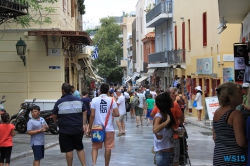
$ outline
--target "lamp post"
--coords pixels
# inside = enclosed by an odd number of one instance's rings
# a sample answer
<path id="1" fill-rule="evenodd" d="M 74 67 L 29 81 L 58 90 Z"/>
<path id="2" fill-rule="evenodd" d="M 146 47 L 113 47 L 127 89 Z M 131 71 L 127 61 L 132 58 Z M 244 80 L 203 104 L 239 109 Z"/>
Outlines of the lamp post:
<path id="1" fill-rule="evenodd" d="M 16 44 L 17 53 L 20 57 L 22 60 L 24 64 L 25 67 L 26 65 L 26 60 L 25 56 L 26 48 L 27 45 L 26 44 L 22 39 L 21 37 L 20 39 Z"/>
<path id="2" fill-rule="evenodd" d="M 86 90 L 86 82 L 87 84 L 86 77 L 86 73 L 87 67 L 85 65 L 83 68 L 84 73 L 83 74 L 84 82 L 83 80 L 84 84 L 83 89 Z"/>

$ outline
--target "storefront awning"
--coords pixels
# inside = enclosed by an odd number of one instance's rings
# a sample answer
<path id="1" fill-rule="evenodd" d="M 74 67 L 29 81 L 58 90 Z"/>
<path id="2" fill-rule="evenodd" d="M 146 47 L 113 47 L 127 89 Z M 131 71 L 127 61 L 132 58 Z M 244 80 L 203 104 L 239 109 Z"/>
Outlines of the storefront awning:
<path id="1" fill-rule="evenodd" d="M 156 68 L 152 68 L 148 69 L 147 75 L 150 76 L 155 72 Z"/>
<path id="2" fill-rule="evenodd" d="M 88 73 L 86 76 L 92 79 L 93 80 L 100 82 L 104 81 L 104 79 L 96 74 L 95 74 L 93 70 L 92 65 L 90 62 L 90 59 L 88 58 L 83 58 L 83 61 L 85 65 L 86 66 L 89 73 L 89 76 Z"/>
<path id="3" fill-rule="evenodd" d="M 148 78 L 147 76 L 143 76 L 135 82 L 137 83 L 135 84 L 140 84 L 141 82 Z"/>
<path id="4" fill-rule="evenodd" d="M 125 83 L 126 83 L 132 79 L 133 78 L 129 76 L 125 79 Z"/>
<path id="5" fill-rule="evenodd" d="M 134 74 L 133 72 L 132 81 L 136 80 L 135 79 L 135 78 L 140 76 L 140 74 L 135 72 Z"/>

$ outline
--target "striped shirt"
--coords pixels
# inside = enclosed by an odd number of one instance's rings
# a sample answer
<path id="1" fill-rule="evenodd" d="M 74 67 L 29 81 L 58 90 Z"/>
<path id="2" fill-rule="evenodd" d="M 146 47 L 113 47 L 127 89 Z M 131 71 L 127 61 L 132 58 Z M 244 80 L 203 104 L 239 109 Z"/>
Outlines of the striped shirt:
<path id="1" fill-rule="evenodd" d="M 243 148 L 241 147 L 237 144 L 234 131 L 233 126 L 230 126 L 225 120 L 227 115 L 231 116 L 230 115 L 231 112 L 235 110 L 231 109 L 225 113 L 224 114 L 218 121 L 213 121 L 213 126 L 216 136 L 215 140 L 215 144 L 213 160 L 213 166 L 235 166 L 246 165 L 247 155 L 247 148 Z"/>
<path id="2" fill-rule="evenodd" d="M 71 94 L 65 94 L 56 102 L 54 107 L 53 110 L 53 114 L 56 114 L 57 116 L 58 122 L 59 132 L 66 134 L 78 134 L 82 132 L 83 132 L 83 112 L 86 111 L 87 111 L 85 106 L 81 100 L 80 98 L 76 97 Z"/>

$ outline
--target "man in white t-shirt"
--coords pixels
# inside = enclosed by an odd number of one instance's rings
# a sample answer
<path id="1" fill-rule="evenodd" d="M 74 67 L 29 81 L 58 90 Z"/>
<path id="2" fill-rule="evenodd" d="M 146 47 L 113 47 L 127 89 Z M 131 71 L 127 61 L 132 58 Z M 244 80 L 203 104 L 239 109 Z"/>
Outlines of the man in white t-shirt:
<path id="1" fill-rule="evenodd" d="M 119 132 L 116 136 L 118 137 L 124 135 L 125 135 L 125 124 L 124 119 L 126 112 L 125 102 L 125 98 L 122 94 L 121 90 L 117 90 L 116 94 L 117 94 L 118 97 L 117 102 L 118 110 L 120 115 L 119 117 L 116 121 L 119 131 Z"/>
<path id="2" fill-rule="evenodd" d="M 143 126 L 143 116 L 142 118 L 143 114 L 144 103 L 146 99 L 145 97 L 145 93 L 144 95 L 141 88 L 139 88 L 138 91 L 138 93 L 136 94 L 139 98 L 139 103 L 140 103 L 138 107 L 135 107 L 135 111 L 136 117 L 137 126 L 135 127 L 139 127 L 139 116 L 140 118 L 141 126 Z"/>
<path id="3" fill-rule="evenodd" d="M 100 90 L 100 94 L 99 96 L 92 99 L 91 106 L 91 112 L 89 126 L 89 130 L 91 134 L 92 125 L 95 124 L 99 124 L 103 125 L 105 124 L 105 120 L 108 112 L 110 109 L 110 114 L 108 118 L 108 122 L 106 128 L 106 138 L 104 143 L 105 147 L 105 165 L 109 165 L 111 155 L 111 151 L 114 147 L 114 127 L 112 121 L 112 115 L 115 117 L 119 117 L 119 113 L 118 111 L 116 102 L 112 98 L 107 96 L 109 89 L 109 84 L 105 83 L 101 85 Z M 98 149 L 102 149 L 102 142 L 100 143 L 93 142 L 92 145 L 92 160 L 93 166 L 96 166 L 96 164 L 98 153 Z"/>

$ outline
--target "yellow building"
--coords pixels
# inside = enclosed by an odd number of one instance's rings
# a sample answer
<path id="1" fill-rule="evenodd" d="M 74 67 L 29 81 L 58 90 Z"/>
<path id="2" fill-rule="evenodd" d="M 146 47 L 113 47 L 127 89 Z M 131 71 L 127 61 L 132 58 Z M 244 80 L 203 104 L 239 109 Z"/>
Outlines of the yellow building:
<path id="1" fill-rule="evenodd" d="M 215 96 L 215 90 L 219 84 L 223 83 L 223 68 L 230 68 L 233 72 L 234 64 L 233 60 L 234 48 L 234 43 L 240 42 L 241 24 L 233 24 L 227 25 L 227 29 L 221 33 L 221 29 L 217 29 L 220 24 L 218 1 L 214 0 L 167 0 L 165 1 L 155 0 L 155 7 L 150 12 L 146 14 L 146 27 L 155 27 L 155 53 L 149 55 L 149 69 L 154 71 L 154 75 L 158 82 L 160 88 L 165 89 L 176 80 L 180 82 L 180 86 L 184 92 L 190 92 L 191 96 L 196 94 L 194 88 L 199 85 L 202 87 L 203 93 L 203 105 L 205 110 L 205 97 Z M 197 112 L 193 110 L 191 105 L 189 112 L 194 116 L 197 116 Z M 205 111 L 203 109 L 203 117 Z"/>
<path id="2" fill-rule="evenodd" d="M 0 34 L 1 38 L 0 43 L 0 95 L 6 95 L 6 101 L 5 106 L 6 110 L 12 114 L 16 113 L 19 109 L 22 102 L 26 99 L 30 99 L 34 98 L 41 99 L 57 99 L 61 97 L 61 86 L 63 82 L 68 82 L 76 87 L 81 91 L 85 85 L 83 83 L 87 76 L 93 80 L 97 80 L 101 79 L 94 73 L 91 63 L 91 51 L 84 46 L 91 45 L 92 42 L 87 33 L 82 31 L 82 16 L 78 11 L 78 7 L 77 0 L 62 0 L 52 5 L 56 10 L 56 12 L 50 15 L 53 24 L 45 24 L 41 26 L 32 23 L 30 28 L 25 29 L 10 23 L 0 25 Z M 17 54 L 16 47 L 16 43 L 21 38 L 27 44 L 25 58 L 21 59 Z M 41 4 L 45 6 L 49 4 Z"/>
<path id="3" fill-rule="evenodd" d="M 222 33 L 217 29 L 220 24 L 220 21 L 218 7 L 218 1 L 204 0 L 200 1 L 194 0 L 183 1 L 177 0 L 174 5 L 173 17 L 174 25 L 174 30 L 176 30 L 174 39 L 177 44 L 176 48 L 185 49 L 185 58 L 186 60 L 184 69 L 176 69 L 174 74 L 180 77 L 184 76 L 191 82 L 191 94 L 195 95 L 194 87 L 198 85 L 202 87 L 203 93 L 203 106 L 205 109 L 205 102 L 204 98 L 214 96 L 216 95 L 216 89 L 223 81 L 223 68 L 234 68 L 233 56 L 234 52 L 234 43 L 240 42 L 240 37 L 241 25 L 237 24 L 231 24 L 227 26 L 227 30 Z M 192 111 L 192 116 L 197 116 L 197 111 Z M 192 8 L 186 7 L 191 5 L 192 3 Z M 203 117 L 205 111 L 203 109 Z"/>

